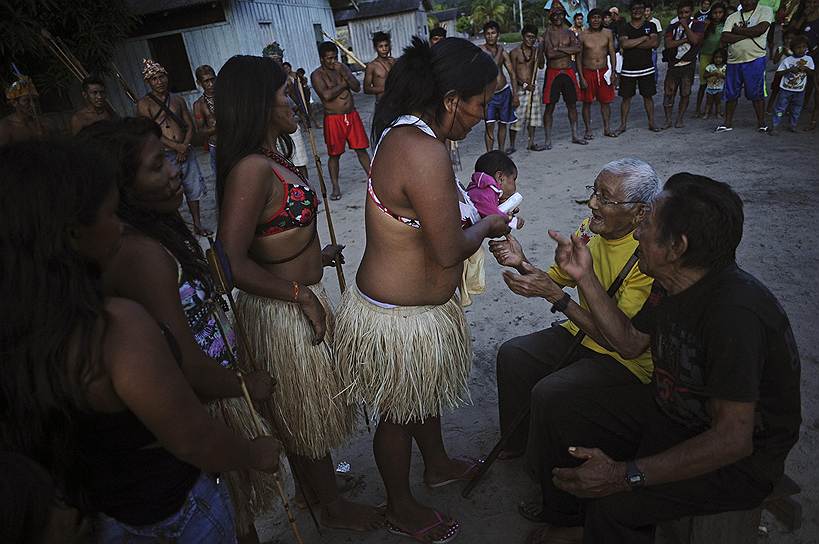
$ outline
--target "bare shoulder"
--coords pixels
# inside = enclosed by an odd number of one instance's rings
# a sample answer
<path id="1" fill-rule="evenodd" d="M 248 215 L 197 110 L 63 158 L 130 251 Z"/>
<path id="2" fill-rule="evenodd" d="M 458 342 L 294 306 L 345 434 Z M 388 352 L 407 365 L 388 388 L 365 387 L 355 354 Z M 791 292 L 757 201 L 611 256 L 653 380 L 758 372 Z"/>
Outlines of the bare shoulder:
<path id="1" fill-rule="evenodd" d="M 106 316 L 106 324 L 104 340 L 106 347 L 113 347 L 117 351 L 124 350 L 125 346 L 134 346 L 139 344 L 135 340 L 150 333 L 152 329 L 158 330 L 158 324 L 141 304 L 129 299 L 117 297 L 106 298 L 104 308 Z M 106 355 L 110 355 L 109 350 L 106 348 Z"/>

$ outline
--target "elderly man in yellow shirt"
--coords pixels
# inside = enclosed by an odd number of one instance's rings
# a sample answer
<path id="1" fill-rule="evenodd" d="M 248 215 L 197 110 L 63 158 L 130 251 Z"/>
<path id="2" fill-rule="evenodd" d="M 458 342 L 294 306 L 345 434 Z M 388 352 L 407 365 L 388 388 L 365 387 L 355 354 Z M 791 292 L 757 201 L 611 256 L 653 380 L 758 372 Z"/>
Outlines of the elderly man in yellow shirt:
<path id="1" fill-rule="evenodd" d="M 510 433 L 513 421 L 531 403 L 530 421 L 521 425 L 511 437 L 499 458 L 508 459 L 526 454 L 529 467 L 536 478 L 551 478 L 550 474 L 541 474 L 543 437 L 539 433 L 541 419 L 546 416 L 539 408 L 539 400 L 547 397 L 554 388 L 606 388 L 650 382 L 653 368 L 650 352 L 646 351 L 634 359 L 626 359 L 611 350 L 594 325 L 581 291 L 577 305 L 563 288 L 575 286 L 573 280 L 554 263 L 547 271 L 538 269 L 528 261 L 517 240 L 510 236 L 505 240 L 490 242 L 490 248 L 499 263 L 516 269 L 518 273 L 504 271 L 504 280 L 514 293 L 528 297 L 542 297 L 552 304 L 552 312 L 560 311 L 570 319 L 561 326 L 555 326 L 507 341 L 501 346 L 497 358 L 497 377 L 501 431 L 505 435 Z M 660 192 L 660 178 L 652 167 L 640 159 L 624 158 L 606 164 L 595 180 L 588 203 L 592 215 L 579 226 L 578 233 L 588 238 L 588 247 L 593 256 L 595 274 L 603 286 L 609 288 L 639 246 L 632 234 L 648 211 L 647 203 Z M 650 293 L 653 281 L 633 265 L 615 296 L 619 309 L 631 319 L 640 309 Z M 541 504 L 521 504 L 520 513 L 528 519 L 541 522 Z M 581 344 L 570 354 L 574 337 L 581 329 L 586 335 Z"/>

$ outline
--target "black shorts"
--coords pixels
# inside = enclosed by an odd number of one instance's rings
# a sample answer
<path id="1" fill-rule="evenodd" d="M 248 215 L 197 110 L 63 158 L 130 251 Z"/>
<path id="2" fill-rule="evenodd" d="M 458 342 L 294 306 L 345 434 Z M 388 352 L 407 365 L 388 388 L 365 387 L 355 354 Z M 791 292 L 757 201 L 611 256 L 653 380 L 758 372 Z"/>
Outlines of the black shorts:
<path id="1" fill-rule="evenodd" d="M 656 93 L 656 77 L 653 73 L 648 75 L 636 77 L 624 76 L 620 76 L 619 87 L 619 96 L 625 98 L 630 98 L 634 96 L 639 86 L 639 94 L 643 97 L 653 97 Z"/>
<path id="2" fill-rule="evenodd" d="M 574 105 L 577 101 L 577 94 L 575 82 L 571 78 L 570 76 L 564 73 L 560 73 L 553 79 L 549 92 L 549 104 L 556 104 L 559 100 L 560 96 L 562 96 L 565 103 L 570 106 Z"/>

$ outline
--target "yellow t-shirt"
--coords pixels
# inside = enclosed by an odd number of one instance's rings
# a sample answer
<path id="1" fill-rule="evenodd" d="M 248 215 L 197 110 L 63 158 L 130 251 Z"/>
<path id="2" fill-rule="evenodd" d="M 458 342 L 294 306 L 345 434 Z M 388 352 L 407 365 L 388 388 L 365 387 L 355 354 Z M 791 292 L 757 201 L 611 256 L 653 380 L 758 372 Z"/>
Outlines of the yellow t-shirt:
<path id="1" fill-rule="evenodd" d="M 727 64 L 745 63 L 766 56 L 767 38 L 770 27 L 766 32 L 754 38 L 747 38 L 729 45 Z M 728 16 L 725 22 L 723 32 L 731 32 L 735 25 L 747 27 L 753 27 L 762 22 L 772 23 L 775 15 L 769 6 L 765 6 L 760 3 L 752 12 L 744 12 L 738 11 Z"/>
<path id="2" fill-rule="evenodd" d="M 593 265 L 596 276 L 606 290 L 611 285 L 634 252 L 638 245 L 632 233 L 618 240 L 609 240 L 597 235 L 593 236 L 587 245 L 593 258 Z M 619 308 L 629 319 L 637 314 L 648 297 L 654 280 L 643 274 L 636 265 L 626 278 L 614 297 Z M 649 383 L 653 372 L 653 364 L 649 349 L 635 359 L 624 359 L 619 354 L 605 349 L 587 335 L 582 342 L 583 346 L 598 353 L 609 355 L 624 365 L 643 383 Z M 561 286 L 575 287 L 575 282 L 554 263 L 547 272 L 551 279 Z M 580 330 L 573 322 L 568 321 L 562 325 L 574 335 Z M 588 231 L 588 218 L 578 228 L 578 235 Z M 587 311 L 588 306 L 581 292 L 579 292 L 580 306 Z"/>

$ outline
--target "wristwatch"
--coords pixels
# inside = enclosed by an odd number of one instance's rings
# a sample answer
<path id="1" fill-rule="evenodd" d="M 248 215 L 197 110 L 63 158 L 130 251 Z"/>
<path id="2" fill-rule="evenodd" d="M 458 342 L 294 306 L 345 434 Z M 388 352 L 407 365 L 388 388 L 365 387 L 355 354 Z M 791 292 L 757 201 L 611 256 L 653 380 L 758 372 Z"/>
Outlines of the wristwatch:
<path id="1" fill-rule="evenodd" d="M 635 460 L 631 460 L 626 463 L 626 481 L 632 489 L 643 487 L 645 484 L 645 476 L 638 467 Z"/>
<path id="2" fill-rule="evenodd" d="M 559 312 L 564 313 L 568 305 L 571 300 L 570 294 L 563 292 L 563 296 L 555 302 L 552 306 L 550 311 L 553 313 Z"/>

